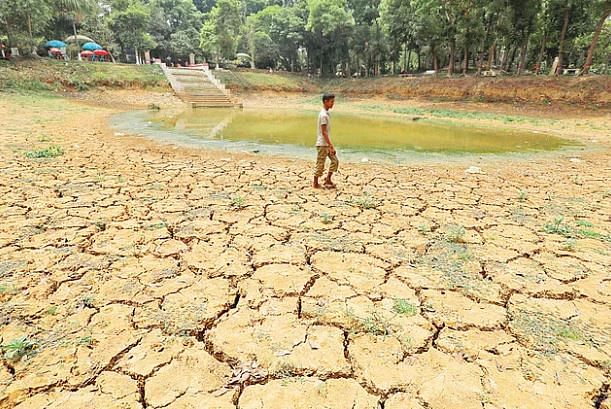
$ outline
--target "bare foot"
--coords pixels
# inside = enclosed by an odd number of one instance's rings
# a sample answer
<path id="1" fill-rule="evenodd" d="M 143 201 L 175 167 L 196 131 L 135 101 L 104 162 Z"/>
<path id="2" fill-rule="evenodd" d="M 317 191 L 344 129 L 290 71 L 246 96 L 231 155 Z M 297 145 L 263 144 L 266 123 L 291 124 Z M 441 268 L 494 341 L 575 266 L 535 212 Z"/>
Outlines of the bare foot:
<path id="1" fill-rule="evenodd" d="M 312 186 L 312 188 L 316 189 L 320 189 L 321 187 L 321 185 L 317 183 L 313 183 Z"/>
<path id="2" fill-rule="evenodd" d="M 323 186 L 325 187 L 323 188 L 330 189 L 335 189 L 336 187 L 336 185 L 331 182 L 325 182 Z"/>

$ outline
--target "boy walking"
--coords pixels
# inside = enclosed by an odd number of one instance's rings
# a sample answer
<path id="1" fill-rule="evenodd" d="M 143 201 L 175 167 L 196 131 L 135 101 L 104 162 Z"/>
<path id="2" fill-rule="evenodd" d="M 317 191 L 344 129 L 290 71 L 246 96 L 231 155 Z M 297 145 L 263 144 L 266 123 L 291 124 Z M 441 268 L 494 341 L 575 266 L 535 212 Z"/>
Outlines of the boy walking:
<path id="1" fill-rule="evenodd" d="M 313 188 L 321 188 L 318 179 L 323 175 L 327 156 L 331 162 L 327 176 L 323 184 L 324 187 L 331 189 L 336 187 L 332 182 L 331 178 L 334 172 L 338 170 L 339 161 L 336 155 L 336 151 L 330 139 L 330 114 L 329 110 L 333 108 L 334 104 L 335 95 L 329 93 L 325 93 L 322 98 L 323 108 L 319 113 L 317 125 L 317 139 L 316 143 L 317 151 L 317 160 L 313 183 Z"/>

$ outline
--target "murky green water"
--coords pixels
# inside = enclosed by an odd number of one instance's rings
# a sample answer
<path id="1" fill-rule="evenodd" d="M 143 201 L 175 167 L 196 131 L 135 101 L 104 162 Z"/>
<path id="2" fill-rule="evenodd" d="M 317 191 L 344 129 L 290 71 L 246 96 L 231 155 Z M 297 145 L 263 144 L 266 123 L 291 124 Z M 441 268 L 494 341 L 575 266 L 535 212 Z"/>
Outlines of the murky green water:
<path id="1" fill-rule="evenodd" d="M 114 123 L 116 127 L 128 131 L 137 131 L 146 135 L 162 139 L 224 149 L 245 150 L 266 153 L 280 153 L 292 156 L 311 155 L 316 138 L 317 111 L 279 110 L 200 109 L 181 111 L 133 112 L 116 117 Z M 339 152 L 358 160 L 366 157 L 387 159 L 398 161 L 403 154 L 426 153 L 446 154 L 467 153 L 501 153 L 555 150 L 571 144 L 570 141 L 539 133 L 464 127 L 466 126 L 432 124 L 425 120 L 417 121 L 407 119 L 369 115 L 351 115 L 333 111 L 331 138 Z"/>

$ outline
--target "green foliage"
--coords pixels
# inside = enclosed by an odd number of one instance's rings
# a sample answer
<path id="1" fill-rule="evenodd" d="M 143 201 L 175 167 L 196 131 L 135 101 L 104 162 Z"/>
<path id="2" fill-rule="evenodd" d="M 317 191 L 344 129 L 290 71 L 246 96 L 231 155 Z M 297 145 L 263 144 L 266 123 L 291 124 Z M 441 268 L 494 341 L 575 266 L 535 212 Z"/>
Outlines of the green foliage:
<path id="1" fill-rule="evenodd" d="M 25 60 L 26 61 L 8 62 L 0 61 L 0 90 L 7 90 L 25 93 L 69 89 L 81 90 L 101 86 L 122 88 L 135 86 L 144 88 L 151 87 L 167 86 L 167 81 L 160 68 L 155 65 L 145 65 L 93 64 L 85 62 L 72 61 L 68 62 L 61 62 L 50 60 L 35 61 Z"/>
<path id="2" fill-rule="evenodd" d="M 235 209 L 238 210 L 246 207 L 245 200 L 242 196 L 234 196 L 231 200 L 230 206 Z"/>
<path id="3" fill-rule="evenodd" d="M 445 234 L 445 238 L 450 242 L 456 243 L 460 243 L 463 242 L 464 237 L 466 233 L 466 232 L 465 228 L 461 225 L 449 225 Z"/>
<path id="4" fill-rule="evenodd" d="M 52 145 L 48 147 L 40 150 L 34 151 L 29 151 L 25 153 L 26 157 L 31 159 L 46 158 L 52 158 L 62 156 L 64 152 L 60 146 Z"/>
<path id="5" fill-rule="evenodd" d="M 239 37 L 241 33 L 244 22 L 242 18 L 241 10 L 242 6 L 239 0 L 219 0 L 208 14 L 201 30 L 200 35 L 200 46 L 205 53 L 218 61 L 220 57 L 228 59 L 233 59 L 236 53 Z"/>
<path id="6" fill-rule="evenodd" d="M 363 209 L 372 209 L 377 208 L 380 204 L 376 199 L 371 196 L 366 192 L 363 196 L 359 197 L 353 197 L 349 199 L 348 204 L 359 207 Z"/>
<path id="7" fill-rule="evenodd" d="M 553 222 L 545 224 L 543 229 L 546 233 L 564 235 L 562 236 L 570 237 L 572 231 L 571 227 L 567 224 L 563 223 L 564 219 L 563 217 L 556 217 Z"/>
<path id="8" fill-rule="evenodd" d="M 37 347 L 37 343 L 25 336 L 24 336 L 11 341 L 8 344 L 2 345 L 3 355 L 4 359 L 11 361 L 17 361 L 32 354 Z"/>
<path id="9" fill-rule="evenodd" d="M 415 316 L 418 312 L 418 307 L 407 300 L 403 299 L 395 299 L 393 306 L 393 311 L 398 314 L 408 316 Z"/>
<path id="10" fill-rule="evenodd" d="M 326 213 L 322 213 L 321 216 L 321 222 L 324 224 L 329 224 L 333 222 L 333 217 Z"/>
<path id="11" fill-rule="evenodd" d="M 596 73 L 608 73 L 611 31 L 608 0 L 545 0 L 283 0 L 63 0 L 0 1 L 0 25 L 4 40 L 21 49 L 21 54 L 28 54 L 48 40 L 82 32 L 123 58 L 149 50 L 156 58 L 186 59 L 190 53 L 214 61 L 233 60 L 237 53 L 248 53 L 258 68 L 274 67 L 333 76 L 337 74 L 379 75 L 401 70 L 422 71 L 429 69 L 472 72 L 491 69 L 513 72 L 531 70 L 541 62 L 545 72 L 561 49 L 565 67 L 581 68 L 597 31 L 601 28 L 591 70 Z M 565 15 L 569 17 L 567 30 L 562 41 L 560 37 Z M 75 84 L 76 89 L 88 85 L 84 82 Z"/>

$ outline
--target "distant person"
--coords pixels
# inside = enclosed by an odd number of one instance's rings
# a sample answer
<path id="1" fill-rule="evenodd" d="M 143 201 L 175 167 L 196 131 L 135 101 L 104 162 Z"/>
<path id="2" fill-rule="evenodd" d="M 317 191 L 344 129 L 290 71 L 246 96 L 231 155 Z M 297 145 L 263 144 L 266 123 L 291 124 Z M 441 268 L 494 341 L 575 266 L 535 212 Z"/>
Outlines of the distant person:
<path id="1" fill-rule="evenodd" d="M 329 110 L 333 108 L 334 104 L 335 96 L 329 93 L 325 93 L 322 98 L 323 108 L 319 114 L 317 124 L 317 139 L 316 143 L 317 151 L 317 157 L 316 168 L 313 181 L 313 188 L 321 188 L 318 179 L 323 175 L 327 156 L 330 160 L 330 166 L 323 187 L 331 189 L 336 187 L 331 180 L 333 173 L 338 170 L 339 163 L 335 149 L 330 139 L 330 133 L 331 127 Z"/>

